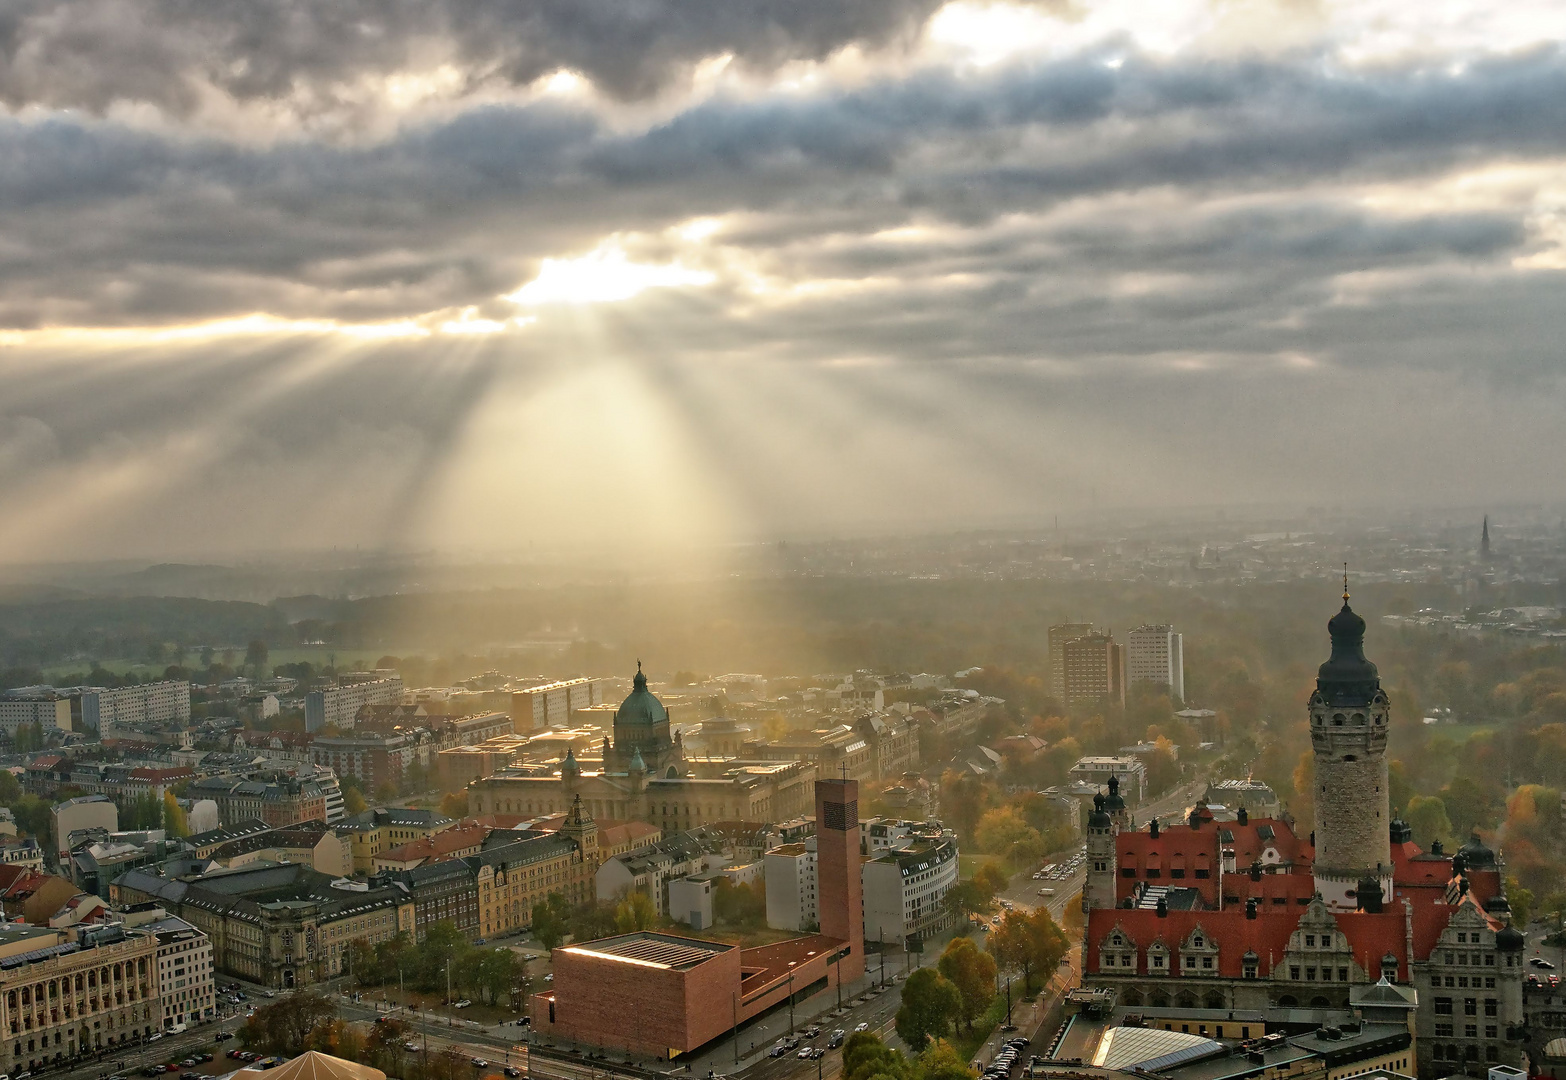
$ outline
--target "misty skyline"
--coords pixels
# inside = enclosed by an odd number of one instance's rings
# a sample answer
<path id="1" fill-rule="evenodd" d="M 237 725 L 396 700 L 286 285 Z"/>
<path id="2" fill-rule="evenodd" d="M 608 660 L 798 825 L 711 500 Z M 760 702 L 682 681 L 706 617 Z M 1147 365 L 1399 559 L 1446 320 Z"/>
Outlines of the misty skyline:
<path id="1" fill-rule="evenodd" d="M 1468 507 L 1559 502 L 1566 231 L 1566 17 L 1556 5 L 1253 3 L 646 3 L 550 2 L 475 11 L 456 4 L 204 4 L 79 0 L 17 5 L 0 35 L 0 441 L 0 563 L 265 551 L 705 547 L 777 536 L 1035 526 L 1121 509 L 1158 516 L 1197 507 Z"/>

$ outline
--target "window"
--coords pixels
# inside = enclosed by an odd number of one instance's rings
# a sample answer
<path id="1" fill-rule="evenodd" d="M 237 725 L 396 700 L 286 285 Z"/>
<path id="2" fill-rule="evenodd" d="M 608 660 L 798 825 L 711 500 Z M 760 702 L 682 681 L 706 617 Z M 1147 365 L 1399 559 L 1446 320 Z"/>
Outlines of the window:
<path id="1" fill-rule="evenodd" d="M 1340 967 L 1338 970 L 1338 981 L 1343 982 L 1349 982 L 1349 969 L 1346 967 Z"/>
<path id="2" fill-rule="evenodd" d="M 1486 999 L 1484 1003 L 1484 1015 L 1488 1017 L 1493 1017 L 1498 1015 L 1498 1001 L 1495 999 Z"/>
<path id="3" fill-rule="evenodd" d="M 1436 1015 L 1451 1015 L 1453 1002 L 1451 998 L 1443 997 L 1438 997 L 1434 999 L 1434 1011 Z"/>
<path id="4" fill-rule="evenodd" d="M 1464 1014 L 1468 1016 L 1477 1016 L 1477 1000 L 1473 998 L 1466 998 L 1464 1004 Z"/>
<path id="5" fill-rule="evenodd" d="M 1316 944 L 1316 938 L 1314 934 L 1307 934 L 1305 940 L 1307 947 L 1314 947 Z"/>
<path id="6" fill-rule="evenodd" d="M 1290 978 L 1294 980 L 1299 980 L 1301 976 L 1301 969 L 1297 966 L 1290 966 Z"/>

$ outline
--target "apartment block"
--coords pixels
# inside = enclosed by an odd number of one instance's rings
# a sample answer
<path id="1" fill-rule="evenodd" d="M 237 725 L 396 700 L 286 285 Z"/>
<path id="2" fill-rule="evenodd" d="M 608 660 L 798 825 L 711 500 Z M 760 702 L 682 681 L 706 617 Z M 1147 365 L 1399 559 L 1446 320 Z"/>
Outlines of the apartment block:
<path id="1" fill-rule="evenodd" d="M 403 684 L 400 677 L 391 676 L 353 683 L 308 693 L 305 698 L 306 730 L 313 732 L 329 725 L 345 730 L 353 728 L 360 709 L 366 705 L 394 704 L 402 700 Z"/>
<path id="2" fill-rule="evenodd" d="M 1183 664 L 1183 637 L 1169 625 L 1141 625 L 1128 633 L 1126 647 L 1126 673 L 1129 684 L 1146 683 L 1167 687 L 1173 699 L 1184 701 Z"/>
<path id="3" fill-rule="evenodd" d="M 607 684 L 605 680 L 584 678 L 549 683 L 512 692 L 511 716 L 515 732 L 526 733 L 548 727 L 569 725 L 572 714 L 575 710 L 603 704 Z"/>

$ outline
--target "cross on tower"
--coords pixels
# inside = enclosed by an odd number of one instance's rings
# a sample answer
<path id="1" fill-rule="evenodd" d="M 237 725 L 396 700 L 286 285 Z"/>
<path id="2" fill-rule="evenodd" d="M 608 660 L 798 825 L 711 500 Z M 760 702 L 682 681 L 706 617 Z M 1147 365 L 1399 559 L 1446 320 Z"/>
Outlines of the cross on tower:
<path id="1" fill-rule="evenodd" d="M 848 778 L 848 771 L 846 762 L 841 762 L 839 768 L 845 783 Z"/>

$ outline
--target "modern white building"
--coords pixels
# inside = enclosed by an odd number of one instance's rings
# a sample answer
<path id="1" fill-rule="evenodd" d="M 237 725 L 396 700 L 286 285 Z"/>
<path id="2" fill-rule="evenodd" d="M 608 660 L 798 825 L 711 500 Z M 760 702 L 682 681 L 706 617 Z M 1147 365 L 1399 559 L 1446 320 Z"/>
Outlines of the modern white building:
<path id="1" fill-rule="evenodd" d="M 926 937 L 943 929 L 948 923 L 946 895 L 959 879 L 956 836 L 933 823 L 871 819 L 861 829 L 861 851 L 866 857 L 861 864 L 862 899 L 866 940 L 905 941 L 910 937 Z M 768 926 L 778 929 L 804 931 L 820 925 L 815 836 L 802 841 L 784 844 L 767 851 L 764 858 Z"/>
<path id="2" fill-rule="evenodd" d="M 817 857 L 814 835 L 804 841 L 784 844 L 764 853 L 764 870 L 768 926 L 777 929 L 804 931 L 819 926 L 817 875 Z"/>
<path id="3" fill-rule="evenodd" d="M 404 694 L 401 677 L 392 676 L 358 682 L 308 693 L 305 698 L 306 730 L 314 732 L 330 724 L 344 730 L 354 727 L 359 710 L 366 705 L 398 703 Z"/>
<path id="4" fill-rule="evenodd" d="M 926 938 L 943 930 L 951 921 L 945 896 L 959 881 L 958 849 L 955 837 L 947 832 L 935 837 L 913 837 L 889 852 L 862 864 L 864 931 L 867 941 L 904 942 L 910 938 Z"/>
<path id="5" fill-rule="evenodd" d="M 1111 776 L 1118 779 L 1121 785 L 1123 798 L 1132 805 L 1140 801 L 1146 791 L 1146 770 L 1142 761 L 1133 756 L 1099 756 L 1083 756 L 1071 767 L 1070 776 L 1073 781 L 1091 785 L 1096 788 L 1106 787 Z"/>
<path id="6" fill-rule="evenodd" d="M 1149 683 L 1168 687 L 1171 697 L 1184 701 L 1184 696 L 1182 635 L 1166 624 L 1139 626 L 1128 633 L 1126 649 L 1126 669 L 1129 684 Z"/>

